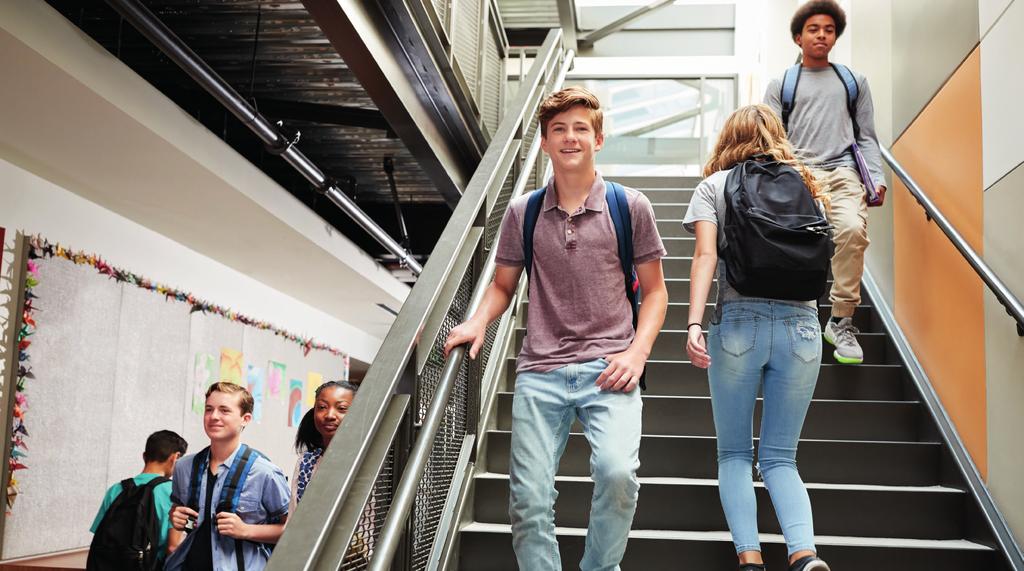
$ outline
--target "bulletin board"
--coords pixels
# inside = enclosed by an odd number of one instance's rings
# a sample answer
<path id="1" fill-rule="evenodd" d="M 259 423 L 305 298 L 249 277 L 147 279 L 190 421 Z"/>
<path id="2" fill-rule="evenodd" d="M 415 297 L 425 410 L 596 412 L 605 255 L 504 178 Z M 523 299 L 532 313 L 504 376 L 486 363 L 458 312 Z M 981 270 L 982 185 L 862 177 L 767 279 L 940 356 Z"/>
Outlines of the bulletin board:
<path id="1" fill-rule="evenodd" d="M 248 386 L 256 399 L 253 422 L 244 430 L 243 441 L 261 451 L 290 476 L 297 456 L 293 446 L 298 419 L 310 408 L 313 390 L 324 380 L 348 378 L 347 356 L 232 312 L 204 311 L 171 289 L 140 286 L 139 280 L 121 280 L 86 260 L 54 256 L 31 260 L 33 325 L 24 363 L 32 369 L 17 402 L 25 429 L 18 461 L 26 467 L 15 471 L 16 493 L 8 510 L 3 533 L 3 558 L 8 559 L 86 547 L 91 542 L 90 526 L 108 486 L 141 471 L 146 437 L 155 430 L 170 429 L 187 439 L 190 454 L 208 445 L 202 426 L 204 392 L 211 382 L 229 380 Z"/>

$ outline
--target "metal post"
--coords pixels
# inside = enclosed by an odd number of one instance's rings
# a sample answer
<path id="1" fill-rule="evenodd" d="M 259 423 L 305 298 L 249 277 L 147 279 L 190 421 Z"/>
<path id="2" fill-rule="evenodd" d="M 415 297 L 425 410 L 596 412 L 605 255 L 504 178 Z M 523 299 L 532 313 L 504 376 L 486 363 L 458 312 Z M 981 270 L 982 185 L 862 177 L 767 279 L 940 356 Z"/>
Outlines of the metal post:
<path id="1" fill-rule="evenodd" d="M 287 137 L 278 128 L 261 115 L 206 63 L 201 59 L 147 8 L 137 0 L 107 0 L 108 4 L 127 20 L 157 47 L 260 138 L 273 154 L 278 154 L 343 211 L 381 245 L 395 256 L 417 276 L 422 272 L 422 266 L 350 199 L 312 161 L 295 147 L 299 136 Z"/>
<path id="2" fill-rule="evenodd" d="M 5 490 L 10 480 L 11 473 L 9 461 L 12 451 L 12 421 L 19 364 L 18 335 L 23 325 L 22 316 L 25 299 L 25 284 L 28 256 L 28 239 L 19 231 L 15 236 L 9 297 L 6 306 L 8 318 L 7 325 L 0 348 L 4 361 L 2 394 L 0 394 L 0 436 L 4 453 L 3 457 L 0 461 L 0 480 Z M 0 537 L 2 539 L 6 522 L 7 509 L 2 509 L 0 513 Z M 0 540 L 0 559 L 3 559 L 3 542 Z M 4 243 L 0 239 L 0 252 Z"/>

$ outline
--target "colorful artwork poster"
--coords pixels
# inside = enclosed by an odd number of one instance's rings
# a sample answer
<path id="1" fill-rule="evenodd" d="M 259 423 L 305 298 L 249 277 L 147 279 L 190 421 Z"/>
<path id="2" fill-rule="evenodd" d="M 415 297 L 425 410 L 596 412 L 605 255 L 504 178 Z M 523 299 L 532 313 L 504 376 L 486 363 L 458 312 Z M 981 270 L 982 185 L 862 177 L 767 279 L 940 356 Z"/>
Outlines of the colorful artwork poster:
<path id="1" fill-rule="evenodd" d="M 243 355 L 241 351 L 225 348 L 221 348 L 220 375 L 219 380 L 234 383 L 232 384 L 243 385 Z"/>
<path id="2" fill-rule="evenodd" d="M 311 408 L 315 403 L 316 391 L 323 382 L 323 375 L 316 372 L 308 372 L 307 377 L 307 387 L 305 405 L 307 408 Z"/>
<path id="3" fill-rule="evenodd" d="M 288 427 L 297 427 L 301 421 L 303 413 L 302 401 L 303 383 L 301 379 L 291 379 L 289 386 Z"/>
<path id="4" fill-rule="evenodd" d="M 265 389 L 265 382 L 266 376 L 263 368 L 248 364 L 246 370 L 246 385 L 254 400 L 253 413 L 253 420 L 257 422 L 261 421 L 263 414 L 263 404 Z"/>
<path id="5" fill-rule="evenodd" d="M 206 390 L 211 384 L 217 380 L 217 376 L 219 372 L 219 367 L 216 358 L 212 355 L 204 353 L 196 353 L 194 361 L 194 366 L 192 372 L 192 384 L 193 388 L 192 403 L 192 411 L 197 414 L 202 414 L 205 409 L 205 394 Z"/>
<path id="6" fill-rule="evenodd" d="M 281 387 L 285 380 L 286 370 L 286 365 L 275 361 L 269 361 L 267 369 L 267 386 L 269 397 L 279 397 Z"/>

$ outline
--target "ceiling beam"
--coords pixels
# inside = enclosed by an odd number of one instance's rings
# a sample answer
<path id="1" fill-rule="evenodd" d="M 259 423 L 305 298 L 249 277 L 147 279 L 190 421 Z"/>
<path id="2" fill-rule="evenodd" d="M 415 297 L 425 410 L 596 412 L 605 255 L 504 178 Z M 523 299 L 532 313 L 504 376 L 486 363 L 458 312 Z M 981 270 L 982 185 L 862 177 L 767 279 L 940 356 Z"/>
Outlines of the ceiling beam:
<path id="1" fill-rule="evenodd" d="M 368 128 L 387 131 L 392 131 L 383 114 L 378 110 L 340 105 L 258 98 L 255 103 L 261 113 L 279 120 L 295 120 L 334 125 Z"/>
<path id="2" fill-rule="evenodd" d="M 417 18 L 403 1 L 395 0 L 376 2 L 349 0 L 303 0 L 303 3 L 379 109 L 393 130 L 404 143 L 450 206 L 454 207 L 483 155 L 485 140 L 476 118 L 468 115 L 460 105 L 465 96 L 455 92 L 437 62 L 444 59 L 435 55 L 425 34 L 436 34 L 432 29 L 421 31 L 416 24 Z"/>
<path id="3" fill-rule="evenodd" d="M 575 0 L 563 0 L 557 2 L 559 18 L 560 23 L 563 33 L 563 41 L 566 48 L 576 51 L 578 49 L 577 42 L 577 25 Z"/>

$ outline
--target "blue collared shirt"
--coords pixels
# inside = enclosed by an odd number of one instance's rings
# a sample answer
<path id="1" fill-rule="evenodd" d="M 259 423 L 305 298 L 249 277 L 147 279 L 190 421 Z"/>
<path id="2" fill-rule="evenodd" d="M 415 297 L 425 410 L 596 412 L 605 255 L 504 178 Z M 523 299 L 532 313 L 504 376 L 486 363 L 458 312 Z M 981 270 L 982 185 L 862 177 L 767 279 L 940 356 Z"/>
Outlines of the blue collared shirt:
<path id="1" fill-rule="evenodd" d="M 261 456 L 254 463 L 243 486 L 236 513 L 246 524 L 267 524 L 278 523 L 287 515 L 290 497 L 290 491 L 284 474 L 280 468 Z M 202 475 L 198 497 L 200 506 L 197 527 L 208 517 L 215 517 L 214 510 L 220 497 L 221 490 L 227 479 L 226 475 L 237 453 L 237 449 L 217 467 L 217 476 L 212 492 L 213 506 L 206 506 L 206 490 L 208 471 Z M 235 539 L 219 534 L 215 522 L 211 521 L 210 531 L 213 554 L 213 568 L 217 571 L 235 571 L 237 567 L 235 552 Z M 184 505 L 188 503 L 190 479 L 196 454 L 190 454 L 178 461 L 174 471 L 172 499 L 175 505 Z M 257 571 L 265 568 L 271 552 L 262 544 L 243 540 L 242 545 L 246 571 Z M 189 535 L 168 559 L 165 567 L 165 571 L 176 571 L 183 568 L 184 561 L 194 539 L 194 533 Z"/>

